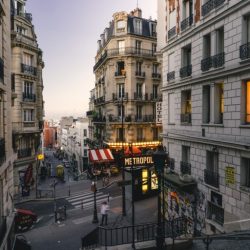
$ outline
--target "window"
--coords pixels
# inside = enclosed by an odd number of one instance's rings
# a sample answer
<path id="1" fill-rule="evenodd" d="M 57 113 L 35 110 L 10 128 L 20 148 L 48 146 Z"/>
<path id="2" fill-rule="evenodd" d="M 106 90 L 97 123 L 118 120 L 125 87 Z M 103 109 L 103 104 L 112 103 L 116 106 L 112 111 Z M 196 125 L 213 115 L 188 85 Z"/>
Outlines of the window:
<path id="1" fill-rule="evenodd" d="M 154 63 L 152 68 L 153 74 L 157 74 L 158 72 L 158 64 Z"/>
<path id="2" fill-rule="evenodd" d="M 137 40 L 135 42 L 136 53 L 139 54 L 141 53 L 141 41 Z"/>
<path id="3" fill-rule="evenodd" d="M 134 21 L 134 32 L 137 34 L 141 35 L 142 33 L 142 21 L 139 19 L 135 18 Z"/>
<path id="4" fill-rule="evenodd" d="M 85 138 L 83 141 L 83 145 L 86 146 L 87 146 L 87 140 Z"/>
<path id="5" fill-rule="evenodd" d="M 224 52 L 224 29 L 223 27 L 221 28 L 216 30 L 216 54 L 219 54 Z"/>
<path id="6" fill-rule="evenodd" d="M 117 22 L 117 32 L 121 32 L 125 31 L 125 21 L 124 20 L 120 20 L 118 21 Z"/>
<path id="7" fill-rule="evenodd" d="M 207 58 L 211 56 L 211 34 L 208 34 L 204 36 L 203 39 L 203 58 Z"/>
<path id="8" fill-rule="evenodd" d="M 117 131 L 117 137 L 119 141 L 123 141 L 124 139 L 124 129 L 122 128 L 118 128 Z"/>
<path id="9" fill-rule="evenodd" d="M 203 92 L 202 101 L 203 101 L 202 105 L 203 105 L 202 107 L 203 111 L 202 118 L 202 122 L 206 124 L 206 123 L 210 123 L 210 107 L 211 109 L 210 102 L 210 85 L 208 85 L 203 87 Z"/>
<path id="10" fill-rule="evenodd" d="M 86 149 L 84 149 L 84 156 L 87 157 L 88 155 L 88 150 Z"/>
<path id="11" fill-rule="evenodd" d="M 137 120 L 142 120 L 142 106 L 141 105 L 137 105 L 136 108 L 136 114 Z"/>
<path id="12" fill-rule="evenodd" d="M 250 123 L 250 80 L 246 82 L 246 123 Z"/>
<path id="13" fill-rule="evenodd" d="M 154 55 L 156 53 L 157 49 L 157 45 L 158 44 L 152 43 L 152 55 Z"/>
<path id="14" fill-rule="evenodd" d="M 243 35 L 242 39 L 243 37 L 243 44 L 246 44 L 250 42 L 250 15 L 246 15 L 248 16 L 244 16 L 243 19 L 243 32 L 242 37 Z"/>
<path id="15" fill-rule="evenodd" d="M 154 84 L 153 85 L 153 91 L 152 95 L 153 93 L 153 98 L 154 100 L 158 98 L 158 85 Z"/>
<path id="16" fill-rule="evenodd" d="M 123 116 L 124 118 L 124 105 L 118 105 L 117 109 L 118 107 L 118 117 L 122 118 Z"/>
<path id="17" fill-rule="evenodd" d="M 216 152 L 211 151 L 207 151 L 206 158 L 206 169 L 213 173 L 218 173 L 218 153 Z"/>
<path id="18" fill-rule="evenodd" d="M 193 12 L 193 7 L 192 9 L 193 5 L 192 7 L 192 1 L 186 0 L 184 0 L 183 3 L 182 20 L 183 20 L 191 16 Z"/>
<path id="19" fill-rule="evenodd" d="M 182 49 L 182 66 L 184 67 L 190 65 L 191 65 L 191 45 L 189 45 L 183 48 Z"/>
<path id="20" fill-rule="evenodd" d="M 242 158 L 241 161 L 241 171 L 240 175 L 241 181 L 240 179 L 241 183 L 241 186 L 244 186 L 250 188 L 250 158 Z"/>
<path id="21" fill-rule="evenodd" d="M 158 128 L 156 127 L 154 128 L 152 128 L 153 140 L 157 141 L 159 138 Z"/>
<path id="22" fill-rule="evenodd" d="M 84 129 L 83 131 L 83 135 L 86 136 L 87 136 L 87 129 Z"/>
<path id="23" fill-rule="evenodd" d="M 141 61 L 137 61 L 136 64 L 136 75 L 139 75 L 139 77 L 142 73 L 142 62 Z"/>
<path id="24" fill-rule="evenodd" d="M 121 76 L 125 75 L 124 62 L 122 61 L 118 62 L 117 63 L 117 70 L 116 74 L 117 76 Z"/>
<path id="25" fill-rule="evenodd" d="M 24 35 L 28 34 L 27 33 L 27 30 L 26 29 L 22 27 L 17 25 L 16 30 L 17 28 L 17 33 Z"/>
<path id="26" fill-rule="evenodd" d="M 118 40 L 118 46 L 119 54 L 124 54 L 125 50 L 125 41 L 124 40 L 120 40 L 119 42 Z"/>
<path id="27" fill-rule="evenodd" d="M 190 147 L 188 146 L 182 146 L 182 161 L 186 163 L 190 163 Z"/>
<path id="28" fill-rule="evenodd" d="M 34 110 L 32 109 L 31 109 L 24 110 L 24 114 L 23 112 L 24 115 L 23 120 L 24 118 L 24 122 L 33 122 L 34 120 Z"/>
<path id="29" fill-rule="evenodd" d="M 156 24 L 154 23 L 150 23 L 151 35 L 151 36 L 156 37 Z"/>
<path id="30" fill-rule="evenodd" d="M 120 98 L 124 97 L 124 84 L 118 84 L 118 98 Z"/>
<path id="31" fill-rule="evenodd" d="M 215 114 L 214 121 L 215 124 L 219 124 L 223 123 L 224 104 L 224 84 L 220 83 L 219 84 L 215 84 L 214 95 L 214 107 L 215 105 L 214 110 Z"/>
<path id="32" fill-rule="evenodd" d="M 23 64 L 27 65 L 32 66 L 33 56 L 29 54 L 25 53 L 23 53 Z"/>
<path id="33" fill-rule="evenodd" d="M 191 123 L 191 115 L 192 111 L 191 100 L 191 90 L 181 91 L 181 123 Z"/>
<path id="34" fill-rule="evenodd" d="M 25 95 L 30 96 L 33 94 L 33 83 L 31 82 L 25 81 L 23 85 L 23 92 Z"/>
<path id="35" fill-rule="evenodd" d="M 136 94 L 138 98 L 142 98 L 142 84 L 141 83 L 137 83 L 136 86 Z"/>
<path id="36" fill-rule="evenodd" d="M 168 96 L 168 123 L 170 124 L 174 124 L 175 122 L 175 95 L 174 93 L 170 93 Z"/>
<path id="37" fill-rule="evenodd" d="M 176 11 L 174 8 L 174 10 L 170 12 L 169 17 L 169 29 L 171 29 L 175 27 L 176 25 Z"/>
<path id="38" fill-rule="evenodd" d="M 138 141 L 142 141 L 143 139 L 143 128 L 137 128 L 137 139 Z"/>

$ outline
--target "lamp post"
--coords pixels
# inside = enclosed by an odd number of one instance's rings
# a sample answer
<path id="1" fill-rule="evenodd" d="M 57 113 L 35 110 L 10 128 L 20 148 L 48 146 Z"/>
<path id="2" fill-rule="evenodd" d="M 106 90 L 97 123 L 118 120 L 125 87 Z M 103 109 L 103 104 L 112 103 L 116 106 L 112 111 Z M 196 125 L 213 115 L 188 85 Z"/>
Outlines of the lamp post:
<path id="1" fill-rule="evenodd" d="M 93 218 L 92 223 L 96 223 L 100 222 L 98 220 L 97 211 L 96 196 L 97 189 L 96 185 L 96 181 L 93 181 L 91 185 L 91 190 L 93 191 L 94 195 L 94 205 Z"/>
<path id="2" fill-rule="evenodd" d="M 164 231 L 164 224 L 165 218 L 162 218 L 162 207 L 161 192 L 163 191 L 162 182 L 162 177 L 164 168 L 167 158 L 167 154 L 164 150 L 162 146 L 159 146 L 157 151 L 154 153 L 153 154 L 153 160 L 158 179 L 158 211 L 157 230 L 156 241 L 157 249 L 163 249 L 164 245 L 165 238 Z"/>

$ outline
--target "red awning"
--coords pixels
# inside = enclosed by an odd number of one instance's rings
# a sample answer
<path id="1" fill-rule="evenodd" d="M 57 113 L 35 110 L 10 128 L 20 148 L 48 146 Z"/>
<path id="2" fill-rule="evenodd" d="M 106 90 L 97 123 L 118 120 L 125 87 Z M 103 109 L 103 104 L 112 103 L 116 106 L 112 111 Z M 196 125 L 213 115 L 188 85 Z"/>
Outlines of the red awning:
<path id="1" fill-rule="evenodd" d="M 114 159 L 114 158 L 110 150 L 111 149 L 92 149 L 94 150 L 89 150 L 89 157 L 90 161 L 95 162 L 104 162 L 113 161 Z"/>

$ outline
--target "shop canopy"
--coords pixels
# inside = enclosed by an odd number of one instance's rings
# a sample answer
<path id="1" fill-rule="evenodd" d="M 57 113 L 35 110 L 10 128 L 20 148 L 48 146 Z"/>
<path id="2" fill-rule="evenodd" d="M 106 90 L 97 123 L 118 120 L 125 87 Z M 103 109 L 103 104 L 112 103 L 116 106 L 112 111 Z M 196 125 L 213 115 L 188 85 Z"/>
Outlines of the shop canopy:
<path id="1" fill-rule="evenodd" d="M 113 161 L 114 159 L 114 158 L 110 150 L 111 149 L 93 149 L 89 150 L 89 160 L 92 162 L 106 162 Z"/>

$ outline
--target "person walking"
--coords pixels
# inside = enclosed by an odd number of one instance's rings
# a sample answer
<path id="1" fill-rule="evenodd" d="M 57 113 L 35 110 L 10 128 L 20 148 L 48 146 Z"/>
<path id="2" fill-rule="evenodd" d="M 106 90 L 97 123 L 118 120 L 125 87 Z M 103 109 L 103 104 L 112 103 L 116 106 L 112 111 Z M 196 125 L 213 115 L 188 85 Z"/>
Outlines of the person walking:
<path id="1" fill-rule="evenodd" d="M 106 226 L 107 224 L 108 214 L 109 206 L 106 201 L 104 201 L 101 206 L 101 213 L 102 217 L 101 226 L 104 225 L 104 222 Z"/>

